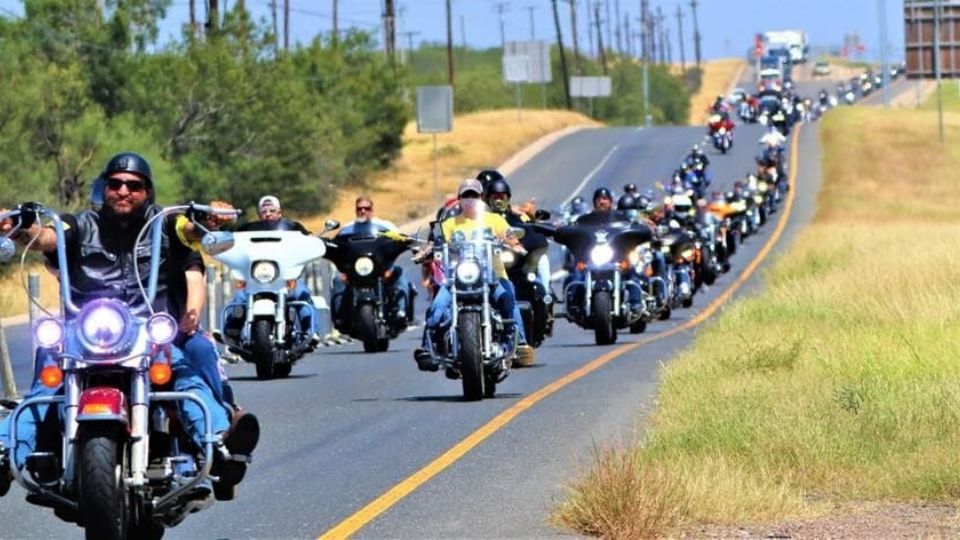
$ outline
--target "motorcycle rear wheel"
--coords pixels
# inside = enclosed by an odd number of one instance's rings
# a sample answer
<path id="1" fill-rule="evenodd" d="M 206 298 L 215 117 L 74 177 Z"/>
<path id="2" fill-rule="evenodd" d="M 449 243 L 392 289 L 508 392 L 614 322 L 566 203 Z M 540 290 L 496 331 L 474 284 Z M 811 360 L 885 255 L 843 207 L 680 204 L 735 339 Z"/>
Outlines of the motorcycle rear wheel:
<path id="1" fill-rule="evenodd" d="M 482 343 L 481 339 L 482 329 L 480 314 L 476 312 L 465 312 L 460 314 L 457 328 L 459 347 L 459 366 L 462 382 L 464 400 L 471 401 L 481 400 L 484 396 L 484 385 L 485 381 L 482 357 Z"/>
<path id="2" fill-rule="evenodd" d="M 84 429 L 81 435 L 80 450 L 80 482 L 78 503 L 80 522 L 84 524 L 85 536 L 88 540 L 121 540 L 126 538 L 129 516 L 128 500 L 124 489 L 122 463 L 123 447 L 118 430 L 113 426 L 92 426 Z"/>

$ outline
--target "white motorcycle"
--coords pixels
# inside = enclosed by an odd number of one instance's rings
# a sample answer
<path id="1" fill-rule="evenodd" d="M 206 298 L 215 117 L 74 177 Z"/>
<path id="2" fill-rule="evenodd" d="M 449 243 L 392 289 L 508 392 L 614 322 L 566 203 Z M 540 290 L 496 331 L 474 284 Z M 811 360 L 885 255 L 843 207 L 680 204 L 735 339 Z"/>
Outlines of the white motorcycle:
<path id="1" fill-rule="evenodd" d="M 321 258 L 325 253 L 325 245 L 321 238 L 296 231 L 240 231 L 231 233 L 216 233 L 231 236 L 233 248 L 212 256 L 229 268 L 236 290 L 247 293 L 224 306 L 221 316 L 220 331 L 216 336 L 230 350 L 256 366 L 257 377 L 261 380 L 289 376 L 294 363 L 313 349 L 311 328 L 300 328 L 299 309 L 312 306 L 307 299 L 288 299 L 288 295 L 298 289 L 299 280 L 307 264 Z M 334 229 L 339 224 L 332 220 L 327 222 L 324 232 Z"/>

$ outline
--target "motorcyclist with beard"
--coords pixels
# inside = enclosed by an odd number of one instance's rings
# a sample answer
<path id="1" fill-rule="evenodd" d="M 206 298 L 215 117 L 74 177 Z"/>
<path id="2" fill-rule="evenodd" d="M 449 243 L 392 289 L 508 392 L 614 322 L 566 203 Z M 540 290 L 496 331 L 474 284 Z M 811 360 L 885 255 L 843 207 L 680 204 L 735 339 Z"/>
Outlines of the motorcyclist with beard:
<path id="1" fill-rule="evenodd" d="M 246 223 L 236 228 L 237 232 L 276 231 L 298 231 L 306 235 L 311 234 L 301 222 L 284 218 L 280 202 L 276 196 L 266 195 L 259 200 L 257 208 L 259 220 Z M 287 297 L 289 301 L 306 302 L 298 308 L 300 326 L 310 337 L 310 345 L 315 348 L 320 343 L 321 338 L 318 332 L 318 312 L 313 302 L 312 295 L 303 276 L 297 280 L 296 287 L 292 290 L 288 290 Z M 228 304 L 245 306 L 248 302 L 249 294 L 246 290 L 239 290 Z M 224 323 L 224 327 L 239 328 L 244 324 L 244 318 L 228 315 Z"/>
<path id="2" fill-rule="evenodd" d="M 458 200 L 461 211 L 458 215 L 445 219 L 439 224 L 445 241 L 449 242 L 455 231 L 470 230 L 480 227 L 487 228 L 506 245 L 523 252 L 518 240 L 509 233 L 510 226 L 501 215 L 491 212 L 486 212 L 482 201 L 483 187 L 480 181 L 475 179 L 467 179 L 462 181 L 458 190 Z M 421 371 L 437 371 L 439 366 L 430 353 L 432 343 L 436 344 L 441 337 L 440 332 L 446 326 L 451 324 L 452 297 L 447 287 L 439 287 L 427 312 L 421 347 L 414 352 L 414 358 Z M 515 330 L 518 337 L 517 355 L 528 359 L 524 363 L 533 363 L 535 354 L 533 348 L 528 346 L 520 313 L 513 290 L 502 264 L 497 264 L 498 259 L 494 257 L 494 271 L 499 279 L 492 298 L 501 317 L 514 321 L 506 327 L 506 335 L 513 335 Z M 413 259 L 416 264 L 426 260 L 433 252 L 432 245 L 419 252 Z M 505 344 L 509 349 L 513 349 L 513 342 Z"/>
<path id="3" fill-rule="evenodd" d="M 197 252 L 203 231 L 185 216 L 171 216 L 164 223 L 157 294 L 152 306 L 155 310 L 168 312 L 179 321 L 179 333 L 171 349 L 174 390 L 193 393 L 204 402 L 218 440 L 212 472 L 220 480 L 213 487 L 218 500 L 231 500 L 246 471 L 245 459 L 251 455 L 259 439 L 259 423 L 253 414 L 236 411 L 224 395 L 224 383 L 219 370 L 219 357 L 215 348 L 199 329 L 197 315 L 205 300 L 202 260 Z M 134 265 L 141 263 L 132 258 L 137 235 L 149 219 L 162 210 L 154 204 L 155 194 L 151 169 L 145 158 L 131 151 L 112 156 L 102 171 L 103 203 L 101 207 L 74 214 L 62 214 L 73 297 L 79 306 L 94 299 L 109 297 L 125 302 L 134 314 L 149 313 L 135 276 Z M 9 441 L 9 419 L 0 423 L 0 444 L 17 449 L 14 466 L 22 467 L 21 458 L 37 449 L 39 429 L 51 422 L 56 425 L 56 409 L 40 405 L 29 414 L 22 415 L 17 425 L 19 441 Z M 46 254 L 50 268 L 56 268 L 57 235 L 53 227 L 42 227 L 30 213 L 18 218 L 21 228 L 15 235 L 14 240 Z M 203 447 L 204 421 L 203 409 L 191 401 L 182 401 L 180 405 L 180 420 L 198 450 Z M 62 387 L 48 388 L 39 382 L 39 373 L 49 360 L 49 355 L 41 353 L 36 358 L 33 384 L 26 398 L 54 395 L 63 391 Z M 209 229 L 216 229 L 227 220 L 216 216 L 194 216 Z M 8 233 L 14 226 L 12 220 L 5 220 L 0 226 L 0 233 Z M 0 484 L 9 479 L 9 471 L 0 471 Z M 231 209 L 226 203 L 213 202 L 213 208 Z M 209 489 L 208 485 L 200 484 L 197 489 Z"/>
<path id="4" fill-rule="evenodd" d="M 363 225 L 369 223 L 375 228 L 376 232 L 402 242 L 407 241 L 400 232 L 399 228 L 391 222 L 376 217 L 373 201 L 369 196 L 361 195 L 355 201 L 355 220 L 343 226 L 338 233 L 337 237 L 353 234 L 357 224 Z M 391 268 L 388 296 L 391 300 L 389 308 L 399 320 L 407 317 L 406 308 L 409 296 L 413 293 L 409 282 L 399 265 L 395 265 Z M 335 317 L 341 318 L 345 315 L 341 311 L 347 284 L 342 280 L 336 279 L 333 283 L 331 294 L 331 310 Z"/>

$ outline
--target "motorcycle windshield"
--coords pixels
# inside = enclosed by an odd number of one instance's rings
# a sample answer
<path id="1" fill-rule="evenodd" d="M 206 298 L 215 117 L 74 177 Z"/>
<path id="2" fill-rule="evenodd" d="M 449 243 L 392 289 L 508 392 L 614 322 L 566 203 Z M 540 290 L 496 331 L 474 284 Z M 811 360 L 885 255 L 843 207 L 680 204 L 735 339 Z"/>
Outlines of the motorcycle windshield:
<path id="1" fill-rule="evenodd" d="M 291 231 L 261 231 L 257 232 L 234 232 L 234 247 L 213 257 L 241 275 L 249 277 L 254 262 L 268 261 L 277 264 L 277 277 L 283 280 L 298 279 L 307 263 L 323 256 L 325 252 L 324 242 L 321 238 Z"/>
<path id="2" fill-rule="evenodd" d="M 374 270 L 382 271 L 392 267 L 396 259 L 410 246 L 406 243 L 384 236 L 385 229 L 375 224 L 368 222 L 354 224 L 331 240 L 327 240 L 328 249 L 325 257 L 333 262 L 340 272 L 348 274 L 354 273 L 356 261 L 362 257 L 367 257 L 373 260 L 375 265 Z"/>
<path id="3" fill-rule="evenodd" d="M 506 271 L 499 257 L 494 257 L 494 252 L 500 248 L 502 238 L 508 234 L 509 226 L 502 216 L 493 212 L 479 199 L 463 199 L 454 207 L 448 209 L 442 214 L 443 218 L 437 226 L 439 230 L 434 231 L 435 237 L 440 236 L 447 245 L 449 256 L 447 271 L 456 273 L 456 268 L 462 261 L 473 260 L 479 265 L 485 280 L 491 276 L 506 277 Z"/>
<path id="4" fill-rule="evenodd" d="M 558 228 L 554 236 L 555 241 L 568 247 L 578 261 L 589 261 L 590 250 L 598 243 L 606 243 L 613 247 L 618 257 L 622 258 L 635 247 L 652 239 L 653 235 L 652 229 L 648 225 L 615 219 L 623 217 L 611 212 L 609 217 L 605 220 L 599 217 L 586 220 L 582 217 L 576 224 Z"/>

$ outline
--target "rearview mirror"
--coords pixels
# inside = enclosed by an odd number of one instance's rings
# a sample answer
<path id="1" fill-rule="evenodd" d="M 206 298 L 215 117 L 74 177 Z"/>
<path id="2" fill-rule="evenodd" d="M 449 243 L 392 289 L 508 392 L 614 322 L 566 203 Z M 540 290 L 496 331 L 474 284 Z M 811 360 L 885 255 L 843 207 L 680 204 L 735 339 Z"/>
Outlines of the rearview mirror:
<path id="1" fill-rule="evenodd" d="M 534 215 L 535 220 L 540 221 L 546 221 L 551 220 L 552 216 L 551 212 L 541 209 L 537 209 Z"/>
<path id="2" fill-rule="evenodd" d="M 206 253 L 212 256 L 215 256 L 223 253 L 234 247 L 235 241 L 232 233 L 224 231 L 211 231 L 203 236 L 201 240 L 201 249 Z"/>
<path id="3" fill-rule="evenodd" d="M 511 235 L 518 239 L 523 239 L 527 231 L 523 228 L 515 227 L 510 227 L 509 232 Z"/>
<path id="4" fill-rule="evenodd" d="M 3 236 L 0 239 L 0 263 L 7 263 L 12 259 L 16 251 L 16 245 L 9 237 Z"/>
<path id="5" fill-rule="evenodd" d="M 328 232 L 336 229 L 340 227 L 340 222 L 334 219 L 329 219 L 325 221 L 324 232 Z"/>

